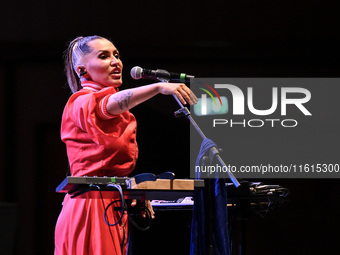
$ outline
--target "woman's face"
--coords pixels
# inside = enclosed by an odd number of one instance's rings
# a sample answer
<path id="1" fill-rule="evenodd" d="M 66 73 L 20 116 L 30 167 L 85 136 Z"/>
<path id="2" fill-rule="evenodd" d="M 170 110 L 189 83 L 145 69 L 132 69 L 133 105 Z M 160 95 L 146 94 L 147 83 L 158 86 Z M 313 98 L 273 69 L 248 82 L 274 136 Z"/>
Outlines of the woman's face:
<path id="1" fill-rule="evenodd" d="M 96 39 L 88 43 L 92 50 L 91 53 L 84 56 L 82 62 L 86 70 L 87 74 L 86 78 L 93 81 L 103 85 L 108 86 L 119 87 L 122 83 L 122 71 L 123 65 L 120 59 L 119 53 L 115 46 L 109 41 L 105 39 Z"/>

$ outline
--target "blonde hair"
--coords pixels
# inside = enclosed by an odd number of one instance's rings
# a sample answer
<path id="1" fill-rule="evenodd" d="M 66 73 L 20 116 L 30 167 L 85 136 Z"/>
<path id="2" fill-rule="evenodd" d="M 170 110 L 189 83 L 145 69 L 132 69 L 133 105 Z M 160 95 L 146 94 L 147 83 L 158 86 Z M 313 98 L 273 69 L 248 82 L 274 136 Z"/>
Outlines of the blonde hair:
<path id="1" fill-rule="evenodd" d="M 70 42 L 67 49 L 64 54 L 65 66 L 65 71 L 67 78 L 68 84 L 73 94 L 82 88 L 80 82 L 80 76 L 77 71 L 77 67 L 82 64 L 81 61 L 83 56 L 89 54 L 92 50 L 88 43 L 88 42 L 92 41 L 96 39 L 107 39 L 100 36 L 95 35 L 91 36 L 82 37 L 82 36 L 76 38 Z"/>

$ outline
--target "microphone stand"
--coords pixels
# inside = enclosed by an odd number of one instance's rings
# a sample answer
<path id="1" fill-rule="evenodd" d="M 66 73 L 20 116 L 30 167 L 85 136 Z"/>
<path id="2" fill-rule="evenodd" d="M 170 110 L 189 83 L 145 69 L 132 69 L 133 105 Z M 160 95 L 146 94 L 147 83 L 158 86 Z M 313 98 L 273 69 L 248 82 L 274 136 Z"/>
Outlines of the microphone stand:
<path id="1" fill-rule="evenodd" d="M 204 197 L 206 208 L 208 208 L 206 217 L 207 219 L 207 225 L 206 225 L 208 237 L 207 241 L 208 245 L 207 251 L 209 255 L 213 255 L 215 254 L 213 233 L 216 226 L 214 224 L 214 202 L 213 204 L 215 194 L 214 187 L 215 189 L 214 179 L 204 179 L 205 187 L 205 193 Z M 205 135 L 198 125 L 191 116 L 191 114 L 187 107 L 184 107 L 180 100 L 174 95 L 173 96 L 181 108 L 174 113 L 176 118 L 182 117 L 186 117 L 196 129 L 200 136 L 204 139 L 207 137 Z M 216 158 L 221 166 L 225 167 L 225 169 L 228 169 L 222 158 L 220 157 L 218 148 L 212 146 L 209 150 L 209 157 L 206 156 L 203 157 L 203 164 L 209 163 L 208 159 L 210 157 L 210 162 L 212 162 L 213 158 Z M 240 185 L 240 184 L 233 174 L 233 173 L 228 170 L 228 175 L 231 180 L 237 189 Z"/>
<path id="2" fill-rule="evenodd" d="M 207 138 L 203 132 L 195 121 L 191 116 L 191 114 L 188 108 L 183 106 L 183 105 L 179 99 L 174 95 L 173 96 L 181 108 L 174 113 L 176 118 L 182 117 L 186 117 L 191 123 L 197 131 L 202 138 L 203 139 Z M 214 153 L 209 153 L 209 155 L 216 157 L 220 165 L 226 169 L 228 169 L 222 158 L 220 157 L 218 148 L 214 147 L 213 146 L 210 150 Z M 228 171 L 228 175 L 231 181 L 232 181 L 236 188 L 240 186 L 240 184 L 232 172 Z M 211 161 L 209 162 L 212 162 L 212 158 Z"/>

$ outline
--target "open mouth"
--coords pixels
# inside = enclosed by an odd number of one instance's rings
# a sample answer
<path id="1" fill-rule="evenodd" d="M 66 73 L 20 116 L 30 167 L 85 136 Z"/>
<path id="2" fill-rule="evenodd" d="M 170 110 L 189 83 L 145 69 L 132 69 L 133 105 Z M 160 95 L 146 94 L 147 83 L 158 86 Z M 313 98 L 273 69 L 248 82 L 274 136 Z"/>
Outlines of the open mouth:
<path id="1" fill-rule="evenodd" d="M 118 68 L 114 69 L 114 70 L 110 72 L 110 75 L 116 78 L 120 78 L 121 74 L 121 69 L 119 68 Z"/>

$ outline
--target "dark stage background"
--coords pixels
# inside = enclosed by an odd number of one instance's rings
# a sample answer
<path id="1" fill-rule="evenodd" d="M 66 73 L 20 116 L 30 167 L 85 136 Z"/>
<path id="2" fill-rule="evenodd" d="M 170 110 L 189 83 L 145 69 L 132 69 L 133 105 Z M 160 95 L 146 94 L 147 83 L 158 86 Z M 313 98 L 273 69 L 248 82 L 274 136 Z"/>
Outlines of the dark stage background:
<path id="1" fill-rule="evenodd" d="M 0 21 L 0 195 L 0 237 L 1 254 L 53 254 L 54 225 L 61 207 L 62 195 L 54 193 L 55 188 L 65 177 L 67 164 L 64 145 L 59 140 L 59 128 L 62 111 L 69 95 L 63 70 L 62 56 L 67 42 L 79 35 L 99 34 L 111 38 L 121 52 L 124 65 L 124 88 L 139 86 L 147 81 L 133 81 L 129 76 L 130 69 L 136 65 L 148 68 L 160 68 L 175 72 L 184 72 L 201 77 L 339 77 L 339 1 L 281 1 L 249 1 L 138 1 L 36 1 L 2 1 Z M 246 254 L 338 254 L 340 205 L 338 201 L 340 180 L 278 180 L 263 180 L 270 184 L 279 184 L 291 190 L 290 203 L 271 212 L 263 219 L 253 214 L 247 222 Z M 173 112 L 179 108 L 173 98 L 160 95 L 132 110 L 138 121 L 138 140 L 141 150 L 136 173 L 174 171 L 179 179 L 189 177 L 189 123 L 184 119 L 173 118 Z M 138 254 L 188 254 L 190 223 L 190 213 L 159 213 L 150 232 L 136 234 Z"/>

